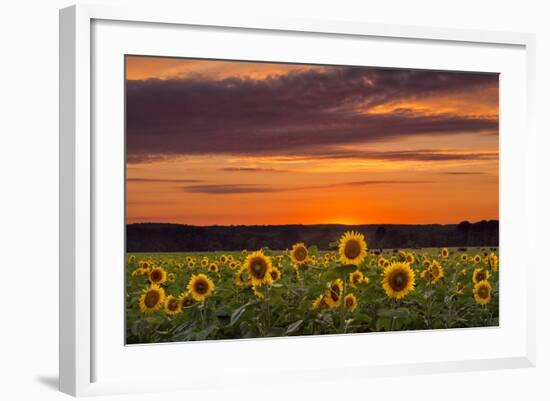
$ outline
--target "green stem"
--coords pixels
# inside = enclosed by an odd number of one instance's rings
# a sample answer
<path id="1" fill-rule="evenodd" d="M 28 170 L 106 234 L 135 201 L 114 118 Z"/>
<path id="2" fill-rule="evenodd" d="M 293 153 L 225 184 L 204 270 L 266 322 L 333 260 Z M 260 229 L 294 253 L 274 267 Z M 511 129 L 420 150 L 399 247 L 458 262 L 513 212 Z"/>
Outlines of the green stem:
<path id="1" fill-rule="evenodd" d="M 346 331 L 345 322 L 345 316 L 346 312 L 345 307 L 346 309 L 345 303 L 346 289 L 346 285 L 345 276 L 343 280 L 342 279 L 343 284 L 343 288 L 341 296 L 342 296 L 341 300 L 340 311 L 340 320 L 341 326 L 340 330 L 343 335 Z"/>

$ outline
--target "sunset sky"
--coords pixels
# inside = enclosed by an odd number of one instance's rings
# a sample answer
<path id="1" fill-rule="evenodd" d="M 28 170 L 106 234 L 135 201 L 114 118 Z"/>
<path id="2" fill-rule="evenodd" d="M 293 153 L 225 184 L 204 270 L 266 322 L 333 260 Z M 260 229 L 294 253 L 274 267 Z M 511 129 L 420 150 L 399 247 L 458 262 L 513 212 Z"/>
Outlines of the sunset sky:
<path id="1" fill-rule="evenodd" d="M 165 222 L 200 225 L 305 224 L 457 223 L 464 220 L 498 219 L 498 75 L 352 67 L 244 62 L 126 56 L 127 222 Z"/>

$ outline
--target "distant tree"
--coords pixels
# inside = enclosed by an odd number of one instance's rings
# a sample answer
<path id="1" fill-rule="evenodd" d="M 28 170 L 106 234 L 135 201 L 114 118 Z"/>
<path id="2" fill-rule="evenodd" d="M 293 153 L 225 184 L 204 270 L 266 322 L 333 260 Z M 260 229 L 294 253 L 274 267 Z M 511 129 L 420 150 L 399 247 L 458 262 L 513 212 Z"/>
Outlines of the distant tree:
<path id="1" fill-rule="evenodd" d="M 469 240 L 470 232 L 472 224 L 468 221 L 462 221 L 457 225 L 456 230 L 460 235 L 461 236 L 460 240 L 462 244 L 460 244 L 466 246 L 469 244 Z"/>
<path id="2" fill-rule="evenodd" d="M 387 232 L 386 228 L 382 226 L 378 226 L 375 232 L 375 236 L 376 247 L 381 248 L 383 248 L 384 247 L 383 242 Z"/>

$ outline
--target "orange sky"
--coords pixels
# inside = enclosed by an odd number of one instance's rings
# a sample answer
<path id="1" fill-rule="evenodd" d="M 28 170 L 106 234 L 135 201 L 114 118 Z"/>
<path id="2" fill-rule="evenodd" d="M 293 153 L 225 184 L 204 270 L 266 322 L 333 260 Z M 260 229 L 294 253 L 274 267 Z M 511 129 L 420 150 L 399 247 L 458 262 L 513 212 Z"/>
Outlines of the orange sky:
<path id="1" fill-rule="evenodd" d="M 126 61 L 127 91 L 127 222 L 167 222 L 200 225 L 302 224 L 455 223 L 465 220 L 498 219 L 498 77 L 477 74 L 419 73 L 388 70 L 242 62 L 143 57 L 131 56 Z"/>

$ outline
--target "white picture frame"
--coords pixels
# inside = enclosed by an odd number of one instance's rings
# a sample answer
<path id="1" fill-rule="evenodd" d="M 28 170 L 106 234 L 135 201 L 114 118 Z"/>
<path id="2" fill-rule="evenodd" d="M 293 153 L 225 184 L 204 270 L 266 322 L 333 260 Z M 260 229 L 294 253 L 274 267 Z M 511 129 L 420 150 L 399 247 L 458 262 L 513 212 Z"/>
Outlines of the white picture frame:
<path id="1" fill-rule="evenodd" d="M 520 33 L 492 32 L 393 25 L 377 25 L 359 21 L 325 21 L 243 16 L 237 20 L 214 15 L 188 15 L 184 8 L 175 10 L 148 8 L 115 8 L 104 6 L 79 5 L 60 10 L 60 367 L 60 390 L 74 396 L 174 389 L 193 389 L 204 383 L 220 386 L 238 385 L 230 375 L 232 368 L 239 374 L 246 370 L 247 355 L 262 350 L 273 353 L 274 364 L 271 370 L 261 366 L 255 374 L 260 378 L 264 368 L 283 381 L 294 381 L 298 371 L 300 380 L 336 379 L 351 376 L 358 380 L 368 377 L 403 374 L 460 371 L 535 366 L 534 262 L 528 249 L 534 245 L 535 209 L 535 135 L 533 126 L 535 72 L 534 67 L 535 35 Z M 486 47 L 511 50 L 501 58 L 509 67 L 510 85 L 502 94 L 501 104 L 505 110 L 513 104 L 517 114 L 502 122 L 504 135 L 500 150 L 507 156 L 501 159 L 501 201 L 505 199 L 501 212 L 501 222 L 507 219 L 503 229 L 502 247 L 517 241 L 527 251 L 517 267 L 519 254 L 510 247 L 501 254 L 501 268 L 519 269 L 503 279 L 502 304 L 503 311 L 511 310 L 518 324 L 505 319 L 501 327 L 474 331 L 395 333 L 372 335 L 325 336 L 306 339 L 265 339 L 187 344 L 152 345 L 145 347 L 124 347 L 123 338 L 112 340 L 121 347 L 119 356 L 104 344 L 119 332 L 110 333 L 103 322 L 114 317 L 113 326 L 122 326 L 124 318 L 117 308 L 108 317 L 103 306 L 94 304 L 94 291 L 105 284 L 101 275 L 94 272 L 97 261 L 125 251 L 98 252 L 95 243 L 98 233 L 106 227 L 102 222 L 105 198 L 98 199 L 98 193 L 111 195 L 107 186 L 103 186 L 96 158 L 109 161 L 123 156 L 106 152 L 103 138 L 98 142 L 94 135 L 103 115 L 92 98 L 105 92 L 105 88 L 94 88 L 94 79 L 104 83 L 100 61 L 124 51 L 120 44 L 140 37 L 140 30 L 155 26 L 155 33 L 148 36 L 154 45 L 155 35 L 165 36 L 185 27 L 215 29 L 218 36 L 244 32 L 248 35 L 262 33 L 277 41 L 277 35 L 297 36 L 329 41 L 337 37 L 343 41 L 367 39 L 437 45 L 443 60 L 435 68 L 445 68 L 445 46 L 455 46 L 455 51 L 466 51 L 468 47 L 483 52 Z M 188 381 L 169 378 L 149 384 L 131 377 L 131 362 L 138 358 L 161 358 L 168 353 L 180 353 L 183 346 L 190 356 L 197 350 L 203 353 L 220 353 L 228 358 L 242 357 L 241 366 L 220 366 L 217 372 L 193 372 Z M 310 352 L 323 343 L 328 349 L 346 346 L 343 341 L 357 346 L 363 342 L 382 342 L 381 338 L 404 339 L 413 343 L 434 342 L 441 347 L 440 356 L 421 360 L 414 356 L 384 361 L 372 354 L 372 361 L 359 358 L 343 361 L 342 365 L 326 368 Z M 478 339 L 489 342 L 486 352 L 476 351 L 459 356 L 463 350 L 459 344 L 453 354 L 443 346 L 450 341 L 469 343 Z M 292 369 L 284 369 L 275 356 L 287 352 L 306 355 L 312 360 L 299 360 Z M 119 110 L 121 87 L 113 87 L 115 110 Z M 518 288 L 514 294 L 505 291 L 513 284 Z M 515 135 L 506 136 L 510 126 L 516 128 Z M 468 69 L 467 60 L 455 69 Z M 524 230 L 524 236 L 514 235 L 513 230 Z M 512 296 L 520 300 L 512 308 Z M 512 99 L 512 90 L 518 91 L 517 99 Z M 161 52 L 171 51 L 169 43 Z M 112 152 L 120 151 L 120 147 L 112 146 Z M 113 194 L 113 204 L 121 199 Z M 129 368 L 126 376 L 121 366 Z M 110 48 L 104 55 L 101 47 Z M 112 261 L 115 266 L 121 259 Z"/>

